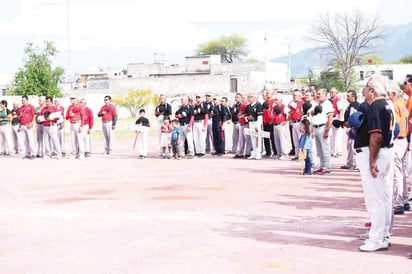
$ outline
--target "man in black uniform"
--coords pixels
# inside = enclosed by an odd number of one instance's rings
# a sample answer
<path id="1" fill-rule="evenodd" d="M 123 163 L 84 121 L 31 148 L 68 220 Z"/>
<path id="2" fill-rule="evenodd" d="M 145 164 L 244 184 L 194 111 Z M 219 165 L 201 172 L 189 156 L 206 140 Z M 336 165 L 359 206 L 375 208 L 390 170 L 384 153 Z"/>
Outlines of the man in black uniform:
<path id="1" fill-rule="evenodd" d="M 204 105 L 201 101 L 201 96 L 196 94 L 196 101 L 193 105 L 194 115 L 193 136 L 196 156 L 200 156 L 201 157 L 205 155 L 205 144 L 206 140 L 207 126 L 209 115 Z"/>
<path id="2" fill-rule="evenodd" d="M 343 126 L 348 127 L 347 121 L 348 121 L 350 115 L 358 110 L 360 106 L 360 104 L 357 100 L 357 95 L 356 91 L 350 89 L 347 93 L 347 100 L 349 104 L 345 111 L 344 116 Z M 357 169 L 356 161 L 355 159 L 354 140 L 350 139 L 348 139 L 347 146 L 347 158 L 346 165 L 340 167 L 343 169 Z"/>
<path id="3" fill-rule="evenodd" d="M 258 100 L 258 96 L 255 94 L 250 94 L 249 104 L 246 109 L 247 120 L 248 120 L 250 129 L 254 129 L 257 133 L 258 132 L 262 131 L 263 119 L 263 108 L 262 104 Z M 259 160 L 262 158 L 261 151 L 262 144 L 261 137 L 257 136 L 250 136 L 253 149 L 251 155 L 248 159 L 254 159 Z"/>
<path id="4" fill-rule="evenodd" d="M 393 143 L 392 128 L 394 124 L 394 115 L 393 110 L 386 101 L 386 80 L 382 77 L 371 77 L 368 82 L 363 91 L 365 99 L 369 106 L 367 111 L 366 122 L 367 135 L 364 128 L 360 133 L 360 142 L 364 142 L 360 148 L 356 143 L 356 160 L 360 170 L 366 207 L 370 216 L 371 224 L 371 228 L 369 232 L 369 238 L 359 247 L 361 251 L 376 251 L 389 248 L 389 231 L 392 219 L 393 179 L 392 180 L 394 155 L 392 149 Z"/>
<path id="5" fill-rule="evenodd" d="M 176 116 L 179 120 L 181 132 L 180 138 L 180 156 L 184 158 L 185 152 L 185 147 L 184 149 L 185 140 L 187 140 L 188 150 L 188 154 L 187 159 L 193 159 L 194 155 L 194 150 L 193 135 L 192 128 L 194 121 L 194 112 L 192 106 L 188 104 L 188 100 L 187 96 L 181 96 L 181 102 L 182 104 L 176 112 Z"/>
<path id="6" fill-rule="evenodd" d="M 237 154 L 239 135 L 239 127 L 240 129 L 239 123 L 239 119 L 238 115 L 240 110 L 240 108 L 242 101 L 242 95 L 243 94 L 237 93 L 235 97 L 235 102 L 231 108 L 230 107 L 231 114 L 231 118 L 233 125 L 232 145 L 232 153 Z"/>
<path id="7" fill-rule="evenodd" d="M 23 150 L 22 137 L 22 133 L 18 131 L 20 127 L 20 119 L 17 114 L 19 109 L 19 104 L 16 100 L 13 104 L 13 108 L 11 111 L 12 118 L 11 122 L 12 126 L 12 130 L 13 146 L 15 154 L 19 154 Z"/>
<path id="8" fill-rule="evenodd" d="M 171 121 L 172 109 L 172 108 L 170 104 L 166 102 L 166 98 L 162 93 L 159 97 L 159 104 L 155 109 L 155 115 L 158 119 L 158 137 L 160 149 L 159 154 L 160 157 L 163 153 L 161 146 L 161 128 L 163 124 L 163 119 L 166 115 Z"/>
<path id="9" fill-rule="evenodd" d="M 220 103 L 220 101 L 218 98 L 214 98 L 214 107 L 212 111 L 212 122 L 213 134 L 213 143 L 215 150 L 216 151 L 212 154 L 214 155 L 221 156 L 223 155 L 225 151 L 224 140 L 224 134 L 223 132 L 224 128 L 224 124 L 223 122 L 225 118 L 225 113 L 224 109 Z"/>
<path id="10" fill-rule="evenodd" d="M 203 103 L 204 106 L 207 111 L 208 115 L 208 119 L 206 137 L 206 147 L 205 149 L 206 153 L 211 153 L 213 150 L 213 138 L 212 119 L 212 111 L 214 107 L 214 105 L 212 99 L 212 94 L 208 92 L 207 94 L 206 92 L 206 99 Z"/>

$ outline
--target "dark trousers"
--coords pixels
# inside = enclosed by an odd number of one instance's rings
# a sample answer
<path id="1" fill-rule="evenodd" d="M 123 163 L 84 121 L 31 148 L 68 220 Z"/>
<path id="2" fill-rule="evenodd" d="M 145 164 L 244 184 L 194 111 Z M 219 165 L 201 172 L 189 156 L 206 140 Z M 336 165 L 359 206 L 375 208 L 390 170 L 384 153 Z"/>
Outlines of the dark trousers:
<path id="1" fill-rule="evenodd" d="M 218 122 L 213 122 L 212 126 L 213 136 L 213 143 L 215 150 L 216 154 L 222 154 L 225 152 L 225 148 L 224 137 L 221 126 L 221 122 L 220 121 Z"/>
<path id="2" fill-rule="evenodd" d="M 291 152 L 290 150 L 289 155 L 295 155 L 295 146 L 293 138 L 293 127 L 291 122 L 289 125 L 289 129 L 291 144 Z"/>
<path id="3" fill-rule="evenodd" d="M 263 125 L 263 130 L 267 132 L 270 132 L 270 139 L 268 138 L 263 138 L 264 140 L 264 145 L 267 157 L 268 155 L 269 157 L 272 153 L 273 152 L 276 156 L 277 151 L 276 150 L 274 139 L 274 134 L 273 125 Z"/>
<path id="4" fill-rule="evenodd" d="M 306 152 L 305 164 L 304 173 L 308 173 L 311 174 L 311 156 L 310 158 L 311 149 L 307 149 Z"/>

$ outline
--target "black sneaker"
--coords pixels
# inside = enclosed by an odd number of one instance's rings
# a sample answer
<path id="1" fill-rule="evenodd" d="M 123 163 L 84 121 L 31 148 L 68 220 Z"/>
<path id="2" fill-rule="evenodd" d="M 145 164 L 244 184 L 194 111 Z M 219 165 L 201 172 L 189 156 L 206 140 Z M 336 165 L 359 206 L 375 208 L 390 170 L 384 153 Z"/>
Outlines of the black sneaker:
<path id="1" fill-rule="evenodd" d="M 236 159 L 240 158 L 244 158 L 244 157 L 240 155 L 236 155 L 232 158 L 238 158 Z"/>
<path id="2" fill-rule="evenodd" d="M 410 209 L 410 204 L 408 203 L 409 204 L 404 204 L 404 211 L 409 211 Z"/>

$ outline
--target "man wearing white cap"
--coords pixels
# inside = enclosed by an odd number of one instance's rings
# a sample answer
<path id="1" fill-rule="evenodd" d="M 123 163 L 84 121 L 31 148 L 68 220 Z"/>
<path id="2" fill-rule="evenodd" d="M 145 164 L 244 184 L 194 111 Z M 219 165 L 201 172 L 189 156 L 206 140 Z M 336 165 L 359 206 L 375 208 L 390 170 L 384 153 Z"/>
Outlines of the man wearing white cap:
<path id="1" fill-rule="evenodd" d="M 72 158 L 84 159 L 84 145 L 81 139 L 83 128 L 83 110 L 82 106 L 79 101 L 78 97 L 76 95 L 72 95 L 70 98 L 72 104 L 67 108 L 66 119 L 70 121 L 71 142 L 72 146 Z"/>

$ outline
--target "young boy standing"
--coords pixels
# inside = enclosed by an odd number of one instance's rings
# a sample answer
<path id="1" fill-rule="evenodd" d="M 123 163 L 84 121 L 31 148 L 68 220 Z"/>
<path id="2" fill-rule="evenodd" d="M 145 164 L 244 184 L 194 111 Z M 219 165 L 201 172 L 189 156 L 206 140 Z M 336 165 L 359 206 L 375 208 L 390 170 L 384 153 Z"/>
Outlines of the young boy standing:
<path id="1" fill-rule="evenodd" d="M 173 154 L 174 159 L 180 159 L 180 156 L 178 156 L 179 147 L 180 141 L 180 137 L 181 133 L 179 125 L 179 121 L 177 119 L 173 119 L 175 120 L 172 120 L 172 125 L 171 142 L 172 146 Z"/>
<path id="2" fill-rule="evenodd" d="M 150 125 L 149 121 L 145 116 L 145 111 L 144 109 L 140 109 L 139 114 L 140 117 L 137 119 L 135 124 L 138 125 L 137 132 L 138 130 L 138 134 L 137 141 L 139 146 L 139 150 L 140 156 L 139 154 L 139 159 L 144 159 L 147 155 L 147 146 L 148 132 Z"/>

